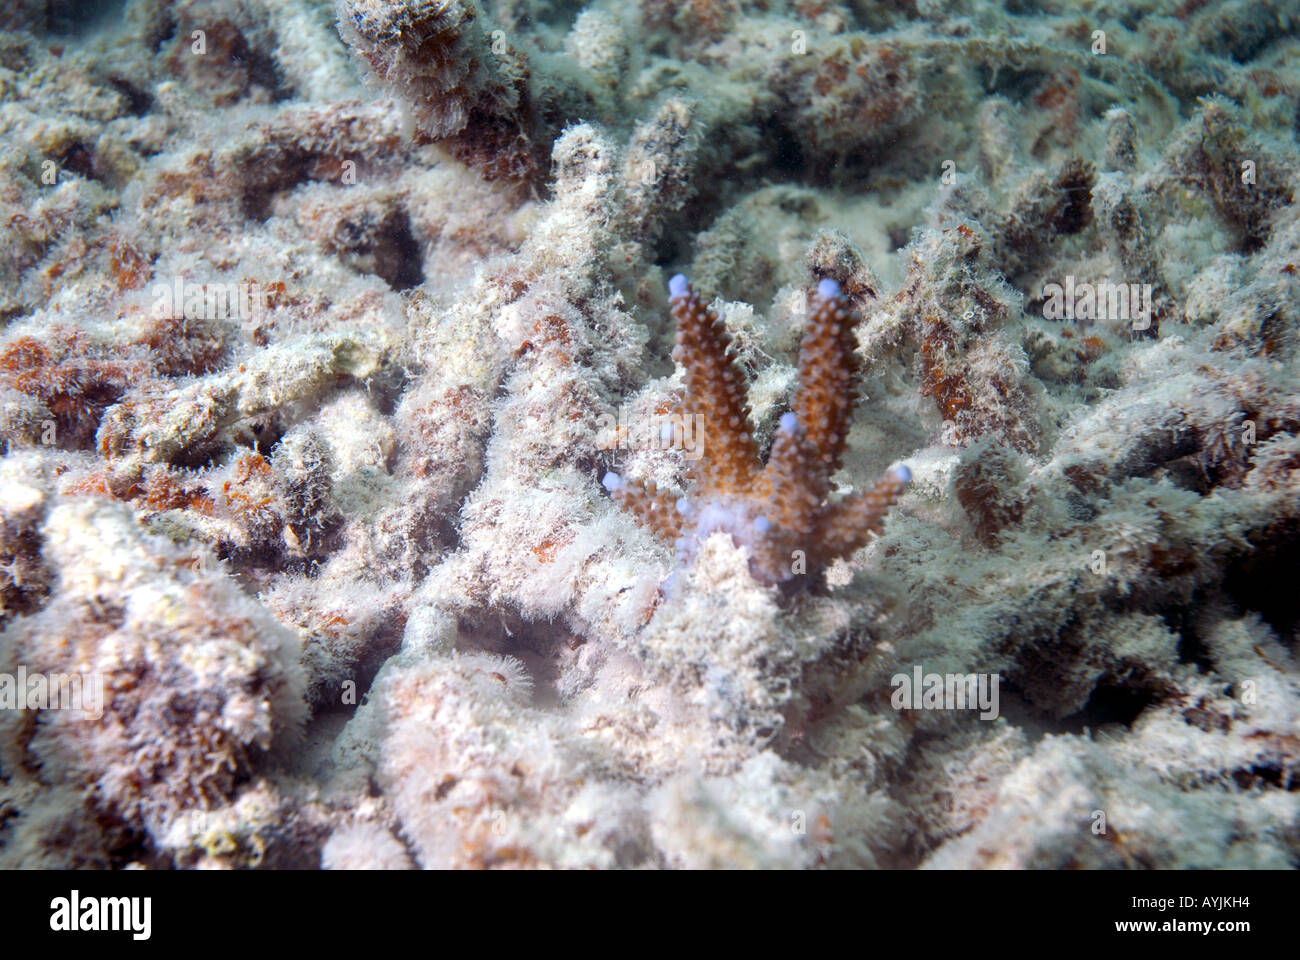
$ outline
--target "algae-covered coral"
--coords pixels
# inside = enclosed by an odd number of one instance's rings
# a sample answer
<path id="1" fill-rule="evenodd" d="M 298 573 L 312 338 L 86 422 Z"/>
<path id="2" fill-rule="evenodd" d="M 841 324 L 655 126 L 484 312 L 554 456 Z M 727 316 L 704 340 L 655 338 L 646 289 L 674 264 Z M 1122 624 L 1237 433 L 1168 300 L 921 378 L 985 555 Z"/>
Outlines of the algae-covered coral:
<path id="1" fill-rule="evenodd" d="M 18 2 L 0 13 L 0 430 L 0 865 L 31 867 L 1293 867 L 1300 863 L 1300 609 L 1288 584 L 1300 557 L 1299 20 L 1280 2 L 1019 4 L 1012 2 L 392 0 Z"/>

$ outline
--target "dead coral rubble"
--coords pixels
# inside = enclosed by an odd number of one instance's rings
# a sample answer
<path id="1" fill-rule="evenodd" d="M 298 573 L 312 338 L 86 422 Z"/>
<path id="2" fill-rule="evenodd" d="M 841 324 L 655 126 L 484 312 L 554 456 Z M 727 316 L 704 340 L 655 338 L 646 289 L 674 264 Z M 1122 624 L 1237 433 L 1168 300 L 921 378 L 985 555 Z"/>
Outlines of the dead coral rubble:
<path id="1" fill-rule="evenodd" d="M 1295 23 L 1281 3 L 1207 0 L 1159 13 L 1130 2 L 1108 6 L 1106 55 L 1093 54 L 1090 15 L 994 1 L 970 19 L 959 5 L 760 0 L 567 4 L 477 0 L 131 0 L 119 22 L 83 31 L 27 1 L 0 12 L 0 307 L 0 697 L 19 674 L 102 676 L 102 711 L 0 709 L 0 865 L 30 867 L 1290 867 L 1300 858 L 1296 568 L 1300 509 L 1300 173 Z M 997 716 L 898 704 L 896 683 L 914 672 L 1000 680 Z M 1149 290 L 1150 318 L 1094 308 L 1054 314 L 1048 289 L 1070 281 Z M 256 315 L 154 309 L 154 286 L 258 287 Z M 683 414 L 700 413 L 704 449 L 686 449 Z M 719 298 L 708 303 L 668 275 L 681 270 Z"/>

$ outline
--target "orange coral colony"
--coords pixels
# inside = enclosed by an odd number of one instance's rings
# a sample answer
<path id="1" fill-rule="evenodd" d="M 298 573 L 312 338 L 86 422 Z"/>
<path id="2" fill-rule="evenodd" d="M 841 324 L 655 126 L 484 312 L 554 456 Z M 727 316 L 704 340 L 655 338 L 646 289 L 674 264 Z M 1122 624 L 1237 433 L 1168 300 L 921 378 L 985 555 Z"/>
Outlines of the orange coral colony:
<path id="1" fill-rule="evenodd" d="M 831 478 L 841 465 L 856 397 L 854 330 L 860 318 L 831 278 L 819 282 L 800 349 L 797 387 L 791 410 L 782 416 L 765 465 L 750 425 L 744 375 L 729 357 L 730 338 L 721 320 L 679 274 L 669 281 L 672 311 L 678 325 L 673 357 L 685 370 L 686 403 L 704 426 L 701 455 L 687 469 L 690 494 L 680 497 L 608 472 L 602 484 L 639 522 L 676 547 L 680 562 L 687 563 L 707 536 L 721 530 L 750 551 L 750 574 L 770 586 L 799 578 L 864 545 L 906 488 L 911 476 L 905 465 L 895 467 L 874 487 L 832 500 Z"/>

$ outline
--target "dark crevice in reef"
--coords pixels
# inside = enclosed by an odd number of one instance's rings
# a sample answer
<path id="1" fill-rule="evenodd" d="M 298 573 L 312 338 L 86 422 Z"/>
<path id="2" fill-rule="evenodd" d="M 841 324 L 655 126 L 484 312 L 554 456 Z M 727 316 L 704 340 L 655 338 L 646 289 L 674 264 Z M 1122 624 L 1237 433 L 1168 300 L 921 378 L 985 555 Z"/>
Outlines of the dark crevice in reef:
<path id="1" fill-rule="evenodd" d="M 715 157 L 701 157 L 701 169 L 695 173 L 696 178 L 715 184 L 715 189 L 693 193 L 680 208 L 665 217 L 663 228 L 655 240 L 651 257 L 653 263 L 667 270 L 688 262 L 695 256 L 696 233 L 700 224 L 713 224 L 742 197 L 766 186 L 785 184 L 797 187 L 808 187 L 802 146 L 798 136 L 786 126 L 770 117 L 756 122 L 758 130 L 754 143 L 762 146 L 733 145 L 719 149 Z M 720 157 L 722 166 L 716 166 Z"/>
<path id="2" fill-rule="evenodd" d="M 407 371 L 401 365 L 394 365 L 384 369 L 372 377 L 367 385 L 369 396 L 376 409 L 385 416 L 393 416 L 411 379 Z"/>
<path id="3" fill-rule="evenodd" d="M 287 191 L 311 179 L 310 172 L 314 156 L 306 151 L 292 151 L 269 162 L 268 158 L 260 155 L 250 156 L 241 166 L 240 175 L 245 184 L 241 201 L 241 211 L 247 219 L 262 222 L 271 217 L 271 205 L 276 194 Z"/>
<path id="4" fill-rule="evenodd" d="M 1300 773 L 1290 767 L 1279 758 L 1278 763 L 1258 764 L 1233 771 L 1232 776 L 1235 783 L 1241 790 L 1253 790 L 1263 786 L 1270 786 L 1288 791 L 1300 790 Z"/>
<path id="5" fill-rule="evenodd" d="M 277 145 L 272 149 L 250 152 L 238 162 L 238 174 L 243 187 L 240 203 L 241 213 L 249 220 L 263 222 L 270 218 L 274 201 L 277 195 L 288 192 L 303 184 L 318 182 L 337 182 L 339 170 L 347 163 L 353 164 L 358 180 L 363 179 L 372 171 L 364 158 L 356 154 L 344 153 L 336 156 L 291 145 Z"/>
<path id="6" fill-rule="evenodd" d="M 48 34 L 66 36 L 85 34 L 104 24 L 122 20 L 127 0 L 47 0 L 45 7 L 44 29 Z"/>
<path id="7" fill-rule="evenodd" d="M 146 43 L 149 49 L 156 53 L 160 52 L 164 45 L 176 36 L 177 24 L 174 18 L 164 12 L 163 16 L 159 20 L 153 32 L 146 36 Z"/>
<path id="8" fill-rule="evenodd" d="M 154 99 L 150 93 L 138 87 L 125 78 L 114 76 L 106 76 L 105 81 L 125 97 L 127 101 L 127 110 L 131 115 L 139 117 L 147 115 L 153 107 Z"/>
<path id="9" fill-rule="evenodd" d="M 264 222 L 271 216 L 273 199 L 278 195 L 315 179 L 312 175 L 319 158 L 317 154 L 309 150 L 289 148 L 272 154 L 254 153 L 241 160 L 239 174 L 244 185 L 241 200 L 241 213 L 250 220 Z"/>
<path id="10" fill-rule="evenodd" d="M 1202 636 L 1200 628 L 1201 620 L 1208 605 L 1205 591 L 1198 591 L 1192 602 L 1161 610 L 1159 614 L 1169 630 L 1178 636 L 1178 653 L 1179 663 L 1194 664 L 1200 672 L 1205 673 L 1212 671 L 1214 666 L 1209 649 Z"/>
<path id="11" fill-rule="evenodd" d="M 1127 660 L 1104 667 L 1094 682 L 1088 680 L 1089 668 L 1098 653 L 1077 620 L 1062 628 L 1054 638 L 1024 645 L 1013 668 L 1003 674 L 1002 682 L 1007 691 L 1017 693 L 1038 715 L 1038 722 L 1049 728 L 1056 726 L 1056 732 L 1082 735 L 1085 729 L 1116 723 L 1130 726 L 1143 711 L 1177 693 L 1169 681 L 1151 673 L 1142 664 Z M 1084 682 L 1091 687 L 1082 707 L 1058 720 L 1053 720 L 1050 712 L 1054 704 L 1060 704 L 1062 696 L 1080 698 L 1085 691 Z"/>
<path id="12" fill-rule="evenodd" d="M 1257 543 L 1255 551 L 1240 557 L 1228 566 L 1224 582 L 1224 591 L 1239 611 L 1258 613 L 1283 642 L 1294 648 L 1297 634 L 1300 629 L 1300 594 L 1295 585 L 1296 571 L 1300 569 L 1300 530 L 1292 526 L 1266 541 Z"/>
<path id="13" fill-rule="evenodd" d="M 1032 95 L 1048 77 L 1047 73 L 1036 70 L 1015 70 L 1004 67 L 996 69 L 986 65 L 981 65 L 976 69 L 983 87 L 989 95 L 1002 95 L 1014 102 L 1021 103 Z"/>
<path id="14" fill-rule="evenodd" d="M 112 869 L 121 869 L 130 864 L 138 864 L 146 866 L 150 869 L 168 869 L 172 863 L 158 852 L 146 833 L 129 828 L 120 818 L 112 817 L 110 826 L 105 827 L 105 831 L 108 836 L 106 851 Z"/>
<path id="15" fill-rule="evenodd" d="M 1065 719 L 1065 725 L 1073 732 L 1081 734 L 1085 728 L 1095 729 L 1103 725 L 1118 723 L 1128 727 L 1148 708 L 1161 702 L 1168 693 L 1159 683 L 1146 684 L 1109 678 L 1098 684 L 1082 710 Z"/>
<path id="16" fill-rule="evenodd" d="M 764 121 L 759 124 L 760 129 L 758 142 L 766 146 L 770 175 L 777 181 L 799 182 L 805 171 L 805 158 L 800 138 L 795 132 L 777 124 Z M 750 185 L 762 180 L 751 178 Z"/>
<path id="17" fill-rule="evenodd" d="M 240 429 L 241 439 L 251 446 L 263 457 L 269 457 L 288 429 L 279 415 L 273 412 L 260 416 L 249 421 Z"/>
<path id="18" fill-rule="evenodd" d="M 245 58 L 248 65 L 248 73 L 250 84 L 260 86 L 269 92 L 274 102 L 284 102 L 294 98 L 297 92 L 287 79 L 273 56 L 257 49 L 250 49 Z"/>
<path id="19" fill-rule="evenodd" d="M 458 632 L 461 639 L 456 648 L 465 653 L 479 652 L 514 658 L 522 662 L 532 683 L 529 701 L 532 707 L 547 710 L 560 709 L 567 693 L 559 687 L 566 663 L 575 658 L 587 641 L 558 624 L 525 619 L 514 611 L 497 608 L 480 616 L 463 616 L 459 618 Z"/>
<path id="20" fill-rule="evenodd" d="M 58 405 L 51 408 L 54 413 L 56 444 L 57 449 L 73 451 L 94 449 L 96 435 L 101 420 L 106 410 L 120 401 L 125 392 L 125 385 L 120 383 L 92 383 L 84 388 L 80 395 L 74 396 L 64 394 L 57 397 Z"/>
<path id="21" fill-rule="evenodd" d="M 61 169 L 87 180 L 96 180 L 101 179 L 95 171 L 94 154 L 93 148 L 79 141 L 71 144 L 58 158 L 58 165 Z"/>
<path id="22" fill-rule="evenodd" d="M 376 677 L 386 661 L 400 650 L 406 619 L 404 615 L 399 618 L 384 618 L 376 629 L 368 630 L 362 654 L 351 663 L 345 679 L 355 684 L 356 700 L 348 703 L 339 693 L 339 687 L 327 684 L 311 695 L 312 724 L 316 725 L 332 717 L 341 724 L 342 718 L 351 718 L 365 701 L 365 692 L 371 690 Z"/>
<path id="23" fill-rule="evenodd" d="M 359 272 L 370 273 L 383 279 L 395 291 L 404 291 L 423 283 L 422 250 L 412 231 L 409 216 L 404 210 L 392 209 L 380 221 L 348 221 L 340 225 L 335 241 L 343 262 Z"/>
<path id="24" fill-rule="evenodd" d="M 192 446 L 180 448 L 168 461 L 171 465 L 184 470 L 197 470 L 211 468 L 224 459 L 233 449 L 231 445 L 223 440 L 215 440 L 207 443 L 196 442 Z"/>

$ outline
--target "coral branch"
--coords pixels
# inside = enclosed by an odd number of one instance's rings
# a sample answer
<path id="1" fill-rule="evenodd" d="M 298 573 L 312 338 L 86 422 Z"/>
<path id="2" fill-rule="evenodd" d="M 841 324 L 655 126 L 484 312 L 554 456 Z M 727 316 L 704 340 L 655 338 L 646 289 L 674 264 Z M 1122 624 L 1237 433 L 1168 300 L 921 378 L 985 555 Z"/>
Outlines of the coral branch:
<path id="1" fill-rule="evenodd" d="M 859 318 L 833 279 L 820 281 L 800 349 L 799 382 L 791 411 L 782 415 L 766 466 L 760 462 L 750 422 L 743 375 L 728 355 L 730 339 L 720 318 L 710 310 L 680 274 L 669 281 L 673 313 L 678 321 L 674 357 L 685 369 L 686 409 L 703 414 L 707 434 L 702 455 L 688 472 L 692 493 L 675 500 L 652 484 L 644 487 L 610 472 L 603 483 L 620 504 L 664 540 L 675 542 L 680 560 L 687 563 L 707 536 L 721 530 L 750 550 L 750 573 L 768 585 L 794 580 L 863 545 L 904 491 L 911 476 L 905 466 L 894 469 L 875 487 L 838 500 L 828 500 L 832 476 L 841 466 L 855 400 L 854 328 Z"/>
<path id="2" fill-rule="evenodd" d="M 819 284 L 817 300 L 810 314 L 800 350 L 799 365 L 799 387 L 794 399 L 794 412 L 803 431 L 800 446 L 803 450 L 816 452 L 817 458 L 807 465 L 809 486 L 820 500 L 829 491 L 830 477 L 841 465 L 856 397 L 855 378 L 857 371 L 854 330 L 860 316 L 850 308 L 834 280 L 826 279 Z"/>
<path id="3" fill-rule="evenodd" d="M 865 544 L 871 535 L 880 532 L 886 515 L 906 489 L 911 479 L 911 474 L 907 467 L 899 465 L 888 472 L 873 488 L 852 494 L 826 508 L 821 514 L 815 536 L 822 543 L 824 552 L 829 556 L 846 555 Z"/>
<path id="4" fill-rule="evenodd" d="M 687 392 L 695 412 L 703 416 L 706 431 L 703 454 L 695 466 L 694 477 L 704 495 L 737 490 L 753 483 L 758 464 L 758 452 L 749 424 L 742 376 L 727 353 L 731 340 L 722 322 L 687 284 L 684 277 L 677 275 L 670 283 L 673 315 L 678 323 L 673 356 L 684 367 Z"/>

